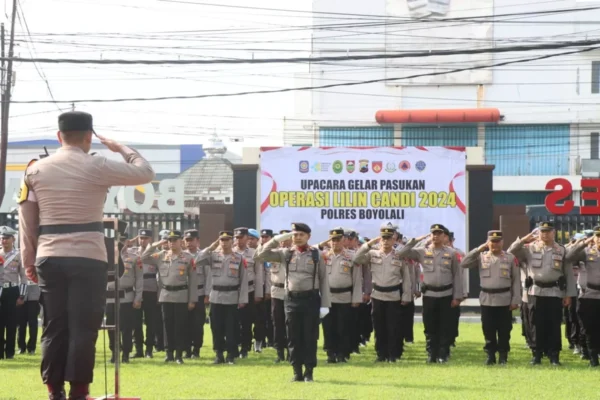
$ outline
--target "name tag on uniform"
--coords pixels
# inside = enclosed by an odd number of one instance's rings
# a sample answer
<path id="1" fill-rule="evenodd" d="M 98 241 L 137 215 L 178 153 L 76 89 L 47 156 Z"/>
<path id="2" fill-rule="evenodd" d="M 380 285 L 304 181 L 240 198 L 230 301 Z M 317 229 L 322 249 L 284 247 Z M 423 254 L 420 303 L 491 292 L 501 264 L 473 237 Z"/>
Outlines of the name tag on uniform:
<path id="1" fill-rule="evenodd" d="M 557 260 L 562 261 L 562 256 L 560 255 L 554 255 L 552 256 L 553 260 Z"/>
<path id="2" fill-rule="evenodd" d="M 443 257 L 450 257 L 450 254 L 448 253 L 444 253 Z"/>
<path id="3" fill-rule="evenodd" d="M 433 253 L 429 251 L 426 251 L 425 254 L 427 256 L 433 256 Z"/>

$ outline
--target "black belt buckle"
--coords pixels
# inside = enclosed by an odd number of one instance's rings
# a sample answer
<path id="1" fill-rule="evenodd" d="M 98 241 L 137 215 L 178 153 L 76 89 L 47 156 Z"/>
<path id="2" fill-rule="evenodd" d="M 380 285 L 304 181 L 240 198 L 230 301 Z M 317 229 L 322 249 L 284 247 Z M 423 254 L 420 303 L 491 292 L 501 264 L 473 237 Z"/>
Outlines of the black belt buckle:
<path id="1" fill-rule="evenodd" d="M 306 291 L 289 291 L 288 293 L 288 297 L 294 299 L 304 299 L 312 297 L 315 293 L 315 290 L 308 290 Z"/>
<path id="2" fill-rule="evenodd" d="M 39 227 L 39 235 L 58 234 L 69 234 L 73 233 L 94 232 L 103 233 L 104 231 L 103 222 L 90 222 L 92 223 L 74 224 L 65 224 L 47 225 L 43 225 Z"/>
<path id="3" fill-rule="evenodd" d="M 350 287 L 340 288 L 330 288 L 330 292 L 333 294 L 339 294 L 349 292 L 351 292 L 353 288 L 351 285 Z"/>
<path id="4" fill-rule="evenodd" d="M 144 275 L 143 273 L 143 278 L 146 279 L 152 279 L 156 278 L 156 273 L 145 273 Z"/>

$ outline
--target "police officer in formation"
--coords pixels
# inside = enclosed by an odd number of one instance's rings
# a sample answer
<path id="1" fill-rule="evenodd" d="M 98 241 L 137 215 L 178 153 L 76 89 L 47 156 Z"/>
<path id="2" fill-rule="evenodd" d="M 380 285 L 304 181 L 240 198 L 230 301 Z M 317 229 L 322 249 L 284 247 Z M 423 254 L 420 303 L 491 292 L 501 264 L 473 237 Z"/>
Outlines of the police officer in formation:
<path id="1" fill-rule="evenodd" d="M 226 360 L 228 364 L 234 364 L 239 353 L 238 344 L 240 325 L 239 311 L 247 306 L 249 301 L 248 291 L 249 287 L 248 276 L 248 265 L 243 255 L 233 250 L 233 231 L 220 231 L 218 240 L 205 249 L 201 251 L 197 258 L 199 265 L 207 265 L 210 272 L 207 277 L 206 292 L 209 296 L 210 308 L 210 323 L 213 340 L 213 348 L 216 354 L 214 364 L 223 364 Z M 227 359 L 223 356 L 227 350 Z"/>
<path id="2" fill-rule="evenodd" d="M 430 227 L 431 237 L 431 244 L 423 247 L 416 247 L 418 243 L 427 238 L 429 235 L 411 239 L 406 245 L 398 251 L 398 257 L 411 259 L 421 264 L 423 271 L 423 281 L 421 287 L 421 291 L 423 295 L 423 320 L 425 328 L 426 344 L 428 355 L 427 363 L 446 363 L 449 357 L 450 346 L 454 338 L 453 325 L 453 315 L 452 308 L 458 307 L 463 297 L 463 274 L 460 265 L 458 253 L 452 248 L 444 245 L 444 232 L 448 229 L 440 224 L 435 224 Z"/>
<path id="3" fill-rule="evenodd" d="M 394 248 L 394 235 L 397 230 L 393 227 L 383 227 L 380 231 L 380 237 L 371 240 L 362 246 L 355 255 L 354 262 L 366 265 L 363 275 L 366 288 L 366 293 L 370 294 L 372 305 L 372 315 L 375 334 L 375 347 L 377 354 L 376 362 L 386 362 L 395 363 L 402 353 L 401 344 L 402 333 L 400 325 L 401 319 L 401 306 L 409 303 L 413 297 L 410 267 Z M 382 245 L 377 249 L 371 249 L 377 242 Z"/>
<path id="4" fill-rule="evenodd" d="M 328 313 L 331 305 L 329 284 L 325 262 L 319 250 L 308 245 L 311 231 L 310 227 L 303 223 L 292 223 L 292 233 L 276 236 L 258 251 L 255 256 L 256 261 L 280 262 L 285 268 L 285 311 L 288 330 L 288 340 L 290 359 L 294 372 L 293 381 L 313 382 L 313 370 L 317 364 L 317 343 L 319 331 L 319 318 L 324 318 Z M 281 242 L 292 237 L 294 248 L 278 248 Z"/>
<path id="5" fill-rule="evenodd" d="M 535 302 L 533 310 L 533 321 L 535 325 L 535 336 L 536 348 L 531 364 L 536 365 L 541 363 L 542 356 L 546 353 L 552 365 L 560 365 L 559 354 L 562 349 L 561 336 L 562 308 L 570 305 L 571 298 L 576 295 L 576 286 L 570 262 L 567 256 L 565 247 L 555 242 L 555 231 L 553 222 L 543 222 L 538 229 L 522 238 L 518 238 L 509 248 L 508 252 L 514 255 L 519 261 L 527 263 L 527 274 L 525 286 L 528 291 L 529 299 Z"/>
<path id="6" fill-rule="evenodd" d="M 478 268 L 481 288 L 480 297 L 482 327 L 485 340 L 484 350 L 487 354 L 486 365 L 496 364 L 496 353 L 499 354 L 498 364 L 507 364 L 508 354 L 510 350 L 510 333 L 512 329 L 512 311 L 518 308 L 521 293 L 519 264 L 513 255 L 503 251 L 503 236 L 501 231 L 489 231 L 488 236 L 488 241 L 467 254 L 460 264 L 464 268 Z"/>
<path id="7" fill-rule="evenodd" d="M 27 277 L 21 261 L 21 257 L 19 251 L 14 247 L 16 231 L 8 227 L 2 227 L 0 233 L 1 244 L 0 255 L 0 355 L 0 359 L 13 359 L 15 354 L 16 337 L 17 327 L 17 308 L 23 308 L 27 294 Z"/>
<path id="8" fill-rule="evenodd" d="M 38 284 L 27 278 L 27 287 L 23 305 L 17 307 L 18 337 L 17 341 L 19 349 L 19 354 L 27 354 L 31 355 L 35 354 L 36 347 L 38 336 L 38 319 L 41 309 L 40 298 L 41 300 L 41 292 Z M 29 336 L 27 338 L 27 332 L 29 332 Z"/>
<path id="9" fill-rule="evenodd" d="M 129 363 L 129 356 L 132 349 L 132 340 L 134 316 L 134 309 L 137 310 L 141 309 L 143 288 L 143 266 L 139 255 L 135 250 L 125 245 L 121 251 L 121 256 L 119 262 L 119 291 L 116 295 L 119 295 L 119 309 L 120 333 L 116 335 L 118 341 L 121 337 L 122 349 L 122 363 Z M 107 282 L 107 292 L 106 323 L 111 326 L 115 323 L 115 280 Z M 114 363 L 119 354 L 115 354 L 115 330 L 109 330 L 109 345 L 112 354 L 110 362 Z"/>
<path id="10" fill-rule="evenodd" d="M 142 262 L 154 264 L 158 269 L 158 277 L 160 288 L 159 302 L 161 305 L 166 336 L 166 354 L 165 363 L 174 361 L 178 364 L 183 364 L 183 352 L 185 348 L 187 339 L 186 327 L 188 326 L 188 311 L 195 309 L 198 298 L 197 277 L 195 258 L 189 253 L 182 249 L 182 235 L 180 231 L 171 230 L 168 237 L 169 250 L 155 251 L 158 246 L 163 246 L 165 241 L 156 242 L 150 245 L 142 255 Z"/>
<path id="11" fill-rule="evenodd" d="M 582 359 L 589 360 L 589 353 L 586 340 L 585 328 L 578 312 L 580 305 L 579 297 L 582 289 L 581 284 L 585 281 L 585 262 L 581 261 L 572 261 L 572 266 L 575 279 L 577 283 L 577 297 L 572 297 L 570 306 L 564 308 L 565 330 L 565 336 L 569 343 L 569 349 L 572 350 L 574 355 L 580 355 Z M 586 234 L 578 233 L 571 238 L 571 241 L 564 246 L 568 251 L 582 239 L 586 238 Z M 593 231 L 590 237 L 594 236 Z M 584 276 L 580 276 L 582 273 Z"/>
<path id="12" fill-rule="evenodd" d="M 264 300 L 260 303 L 259 316 L 257 319 L 257 323 L 261 324 L 263 328 L 259 332 L 264 332 L 264 337 L 255 337 L 255 340 L 259 341 L 264 340 L 264 347 L 272 347 L 274 340 L 274 333 L 273 320 L 271 316 L 272 301 L 271 298 L 271 263 L 263 262 L 264 274 Z M 259 239 L 256 244 L 256 250 L 259 245 L 268 242 L 273 236 L 273 231 L 270 229 L 262 229 L 259 235 Z"/>

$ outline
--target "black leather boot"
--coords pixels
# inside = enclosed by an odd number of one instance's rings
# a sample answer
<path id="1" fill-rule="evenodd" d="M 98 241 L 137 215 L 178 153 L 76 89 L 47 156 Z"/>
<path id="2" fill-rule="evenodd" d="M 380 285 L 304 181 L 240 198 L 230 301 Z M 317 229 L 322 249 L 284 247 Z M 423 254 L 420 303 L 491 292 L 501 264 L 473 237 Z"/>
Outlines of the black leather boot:
<path id="1" fill-rule="evenodd" d="M 501 365 L 506 365 L 507 363 L 508 353 L 506 352 L 500 352 L 499 354 L 499 358 L 498 363 Z"/>
<path id="2" fill-rule="evenodd" d="M 225 361 L 224 356 L 222 352 L 218 352 L 217 351 L 215 361 L 214 359 L 213 364 L 221 364 L 225 363 Z"/>
<path id="3" fill-rule="evenodd" d="M 485 364 L 486 365 L 490 366 L 496 364 L 496 357 L 495 353 L 489 352 L 488 351 L 487 358 Z"/>
<path id="4" fill-rule="evenodd" d="M 275 361 L 275 363 L 279 363 L 285 361 L 285 357 L 284 350 L 282 349 L 278 349 L 277 352 L 277 357 Z"/>
<path id="5" fill-rule="evenodd" d="M 590 367 L 597 367 L 600 365 L 599 363 L 599 359 L 598 352 L 596 352 L 592 351 L 591 353 L 590 351 Z"/>
<path id="6" fill-rule="evenodd" d="M 311 367 L 306 367 L 304 375 L 304 381 L 307 382 L 313 382 L 313 368 Z"/>
<path id="7" fill-rule="evenodd" d="M 302 367 L 301 365 L 293 366 L 293 375 L 292 382 L 303 382 Z"/>
<path id="8" fill-rule="evenodd" d="M 551 365 L 556 366 L 560 366 L 561 364 L 559 360 L 559 354 L 558 352 L 554 352 L 550 354 L 549 353 L 549 358 Z"/>

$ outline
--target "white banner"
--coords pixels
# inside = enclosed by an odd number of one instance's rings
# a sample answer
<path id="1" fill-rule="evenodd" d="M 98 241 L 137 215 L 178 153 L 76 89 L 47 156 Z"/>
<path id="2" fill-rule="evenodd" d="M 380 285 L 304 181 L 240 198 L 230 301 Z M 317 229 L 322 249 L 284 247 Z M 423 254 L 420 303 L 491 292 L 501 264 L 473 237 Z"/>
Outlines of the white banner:
<path id="1" fill-rule="evenodd" d="M 261 148 L 261 229 L 289 229 L 292 222 L 302 222 L 308 224 L 312 230 L 311 244 L 315 244 L 327 238 L 329 230 L 338 227 L 354 229 L 362 236 L 373 238 L 378 236 L 380 225 L 389 221 L 396 223 L 404 235 L 410 237 L 420 236 L 428 233 L 431 225 L 442 224 L 455 234 L 457 247 L 465 250 L 466 236 L 466 185 L 465 181 L 466 155 L 464 148 L 442 147 L 322 147 Z"/>

